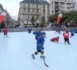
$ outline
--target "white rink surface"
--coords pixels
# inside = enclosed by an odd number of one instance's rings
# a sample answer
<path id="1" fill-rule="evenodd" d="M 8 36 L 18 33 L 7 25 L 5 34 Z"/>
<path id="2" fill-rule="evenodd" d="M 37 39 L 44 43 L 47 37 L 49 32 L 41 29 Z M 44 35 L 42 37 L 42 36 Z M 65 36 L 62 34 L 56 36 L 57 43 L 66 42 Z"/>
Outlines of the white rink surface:
<path id="1" fill-rule="evenodd" d="M 60 35 L 57 33 L 51 31 L 47 31 L 46 34 L 45 44 L 44 43 L 45 51 L 44 49 L 45 53 L 44 55 L 46 56 L 46 62 L 49 66 L 48 68 L 46 67 L 45 66 L 42 60 L 39 56 L 40 56 L 40 54 L 36 56 L 36 58 L 34 61 L 31 57 L 31 54 L 35 52 L 36 50 L 36 42 L 35 37 L 32 33 L 30 34 L 26 32 L 9 32 L 8 34 L 8 38 L 4 37 L 2 32 L 1 34 L 0 32 L 0 70 L 77 70 L 77 37 L 76 33 L 75 36 L 71 38 L 70 37 L 70 41 L 71 45 L 66 44 L 65 46 L 64 41 L 62 33 Z M 54 36 L 59 36 L 60 38 L 59 43 L 54 43 L 50 42 L 50 40 L 52 37 L 56 37 Z"/>

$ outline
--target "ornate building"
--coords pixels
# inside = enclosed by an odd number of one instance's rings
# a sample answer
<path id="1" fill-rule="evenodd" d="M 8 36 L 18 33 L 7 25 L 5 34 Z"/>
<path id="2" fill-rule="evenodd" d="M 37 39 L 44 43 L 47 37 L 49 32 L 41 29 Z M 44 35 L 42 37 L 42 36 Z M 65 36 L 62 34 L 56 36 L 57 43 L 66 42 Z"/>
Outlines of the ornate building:
<path id="1" fill-rule="evenodd" d="M 26 23 L 31 20 L 32 16 L 33 17 L 37 20 L 39 20 L 37 21 L 41 20 L 42 16 L 44 16 L 46 21 L 48 20 L 48 16 L 50 15 L 50 5 L 47 1 L 43 0 L 22 0 L 24 1 L 20 2 L 20 6 L 19 11 L 18 18 L 21 24 L 23 24 L 23 22 Z"/>

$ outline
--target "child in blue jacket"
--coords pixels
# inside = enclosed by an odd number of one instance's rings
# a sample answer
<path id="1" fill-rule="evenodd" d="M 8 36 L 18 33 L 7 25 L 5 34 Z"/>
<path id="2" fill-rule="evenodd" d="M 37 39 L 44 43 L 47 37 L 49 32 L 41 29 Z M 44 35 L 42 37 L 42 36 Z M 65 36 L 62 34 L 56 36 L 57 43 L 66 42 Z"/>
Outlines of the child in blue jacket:
<path id="1" fill-rule="evenodd" d="M 43 56 L 44 50 L 43 52 L 44 48 L 44 44 L 45 40 L 44 38 L 46 37 L 46 33 L 44 32 L 42 32 L 41 35 L 37 40 L 37 44 L 36 49 L 37 51 L 33 54 L 32 55 L 33 59 L 35 59 L 35 55 L 38 55 L 36 54 L 41 53 Z"/>

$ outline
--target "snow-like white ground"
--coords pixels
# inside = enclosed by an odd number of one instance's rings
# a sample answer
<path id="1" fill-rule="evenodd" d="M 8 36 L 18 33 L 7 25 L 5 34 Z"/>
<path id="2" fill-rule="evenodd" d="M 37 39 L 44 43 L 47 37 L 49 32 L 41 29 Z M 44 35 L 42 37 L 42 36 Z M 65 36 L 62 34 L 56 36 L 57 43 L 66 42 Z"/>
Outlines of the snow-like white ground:
<path id="1" fill-rule="evenodd" d="M 45 66 L 42 59 L 38 56 L 40 56 L 40 54 L 36 56 L 36 58 L 34 61 L 31 57 L 31 54 L 35 52 L 36 50 L 36 42 L 35 37 L 32 33 L 30 34 L 26 32 L 9 32 L 8 35 L 9 37 L 7 38 L 3 36 L 3 33 L 0 33 L 0 70 L 77 70 L 77 37 L 76 33 L 75 36 L 71 38 L 70 37 L 70 41 L 71 45 L 66 44 L 65 46 L 64 41 L 62 33 L 60 35 L 57 33 L 50 31 L 46 31 L 46 37 L 44 46 L 45 48 L 45 54 L 44 54 L 46 57 L 46 62 L 49 66 L 48 68 L 46 67 Z M 59 36 L 60 38 L 59 43 L 54 43 L 50 42 L 50 40 L 52 37 L 56 37 L 54 36 Z"/>

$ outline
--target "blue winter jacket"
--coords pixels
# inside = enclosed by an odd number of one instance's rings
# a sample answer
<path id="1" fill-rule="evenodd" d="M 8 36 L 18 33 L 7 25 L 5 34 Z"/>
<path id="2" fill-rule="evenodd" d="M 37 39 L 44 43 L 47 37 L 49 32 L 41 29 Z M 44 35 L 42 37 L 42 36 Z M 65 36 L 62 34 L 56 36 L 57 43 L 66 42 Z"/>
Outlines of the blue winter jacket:
<path id="1" fill-rule="evenodd" d="M 32 33 L 35 34 L 35 38 L 39 39 L 37 38 L 41 36 L 41 32 L 40 31 L 36 32 L 38 31 Z"/>
<path id="2" fill-rule="evenodd" d="M 43 44 L 44 46 L 44 41 L 45 41 L 44 37 L 40 36 L 37 40 L 37 48 L 35 49 L 39 50 L 43 50 L 44 48 Z"/>

